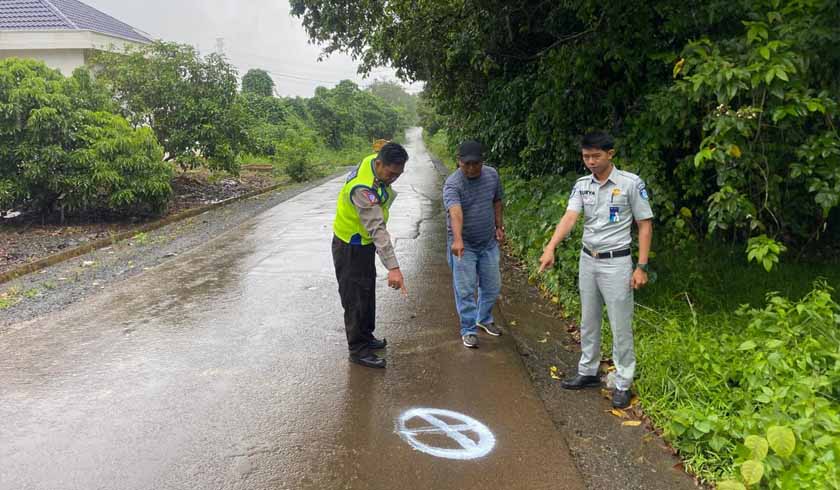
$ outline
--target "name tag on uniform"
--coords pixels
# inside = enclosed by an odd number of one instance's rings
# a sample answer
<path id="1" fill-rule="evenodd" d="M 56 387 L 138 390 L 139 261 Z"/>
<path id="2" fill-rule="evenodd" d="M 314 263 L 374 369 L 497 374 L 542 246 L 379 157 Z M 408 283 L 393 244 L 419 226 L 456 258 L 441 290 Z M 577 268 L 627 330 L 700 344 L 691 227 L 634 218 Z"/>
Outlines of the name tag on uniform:
<path id="1" fill-rule="evenodd" d="M 612 223 L 618 223 L 620 220 L 620 207 L 616 206 L 610 206 L 609 209 L 609 222 Z"/>

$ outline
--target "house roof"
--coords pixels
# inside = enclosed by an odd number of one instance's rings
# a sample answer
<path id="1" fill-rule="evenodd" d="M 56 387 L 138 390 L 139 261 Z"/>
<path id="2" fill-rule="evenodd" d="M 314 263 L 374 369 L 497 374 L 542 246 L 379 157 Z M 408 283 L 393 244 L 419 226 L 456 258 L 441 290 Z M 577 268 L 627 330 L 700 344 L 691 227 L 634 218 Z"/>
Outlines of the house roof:
<path id="1" fill-rule="evenodd" d="M 120 21 L 100 11 L 77 0 L 0 0 L 0 31 L 47 30 L 93 31 L 103 34 L 145 43 L 152 41 L 147 35 Z"/>

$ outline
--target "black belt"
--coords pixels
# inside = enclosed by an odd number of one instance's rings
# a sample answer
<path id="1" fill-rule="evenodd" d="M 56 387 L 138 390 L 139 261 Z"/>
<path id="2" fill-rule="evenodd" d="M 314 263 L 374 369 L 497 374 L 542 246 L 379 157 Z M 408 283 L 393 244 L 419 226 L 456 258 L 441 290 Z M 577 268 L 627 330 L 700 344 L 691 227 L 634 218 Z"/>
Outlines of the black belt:
<path id="1" fill-rule="evenodd" d="M 631 255 L 631 249 L 627 249 L 608 252 L 594 252 L 590 250 L 583 246 L 583 252 L 592 257 L 596 259 L 602 259 L 623 257 Z"/>

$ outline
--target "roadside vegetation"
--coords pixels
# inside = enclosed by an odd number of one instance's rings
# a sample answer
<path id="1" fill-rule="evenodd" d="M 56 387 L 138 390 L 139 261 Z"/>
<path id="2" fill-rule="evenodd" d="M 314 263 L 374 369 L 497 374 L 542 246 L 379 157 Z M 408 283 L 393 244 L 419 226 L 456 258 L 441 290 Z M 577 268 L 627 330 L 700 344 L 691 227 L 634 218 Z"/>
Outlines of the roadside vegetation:
<path id="1" fill-rule="evenodd" d="M 722 489 L 840 488 L 840 310 L 836 288 L 840 285 L 840 132 L 840 51 L 840 12 L 834 0 L 782 0 L 577 2 L 478 1 L 467 4 L 400 0 L 388 3 L 384 16 L 366 2 L 347 10 L 345 2 L 292 0 L 293 10 L 326 52 L 349 51 L 369 67 L 387 63 L 407 78 L 427 82 L 418 109 L 429 146 L 446 161 L 458 140 L 481 139 L 490 149 L 489 161 L 501 167 L 507 190 L 507 224 L 512 250 L 533 267 L 565 207 L 575 177 L 583 174 L 577 139 L 588 130 L 607 129 L 618 138 L 618 167 L 640 174 L 647 182 L 656 215 L 654 257 L 655 282 L 638 294 L 636 329 L 640 370 L 636 386 L 646 413 L 681 455 L 688 470 Z M 577 270 L 581 227 L 558 250 L 558 264 L 550 273 L 531 277 L 573 319 L 578 313 Z"/>
<path id="2" fill-rule="evenodd" d="M 301 182 L 357 162 L 370 152 L 373 140 L 398 138 L 416 119 L 415 99 L 394 82 L 376 82 L 364 90 L 346 79 L 333 88 L 319 87 L 312 98 L 287 98 L 275 96 L 274 82 L 264 70 L 254 70 L 244 75 L 240 91 L 237 70 L 220 54 L 201 55 L 190 46 L 165 42 L 157 42 L 122 53 L 98 52 L 90 61 L 91 68 L 80 68 L 69 78 L 33 60 L 7 59 L 0 63 L 0 217 L 13 212 L 17 220 L 4 220 L 6 225 L 17 221 L 64 223 L 66 218 L 83 216 L 94 220 L 157 216 L 166 212 L 173 199 L 173 178 L 209 175 L 207 182 L 238 177 L 242 164 L 259 163 L 270 164 L 277 179 Z"/>

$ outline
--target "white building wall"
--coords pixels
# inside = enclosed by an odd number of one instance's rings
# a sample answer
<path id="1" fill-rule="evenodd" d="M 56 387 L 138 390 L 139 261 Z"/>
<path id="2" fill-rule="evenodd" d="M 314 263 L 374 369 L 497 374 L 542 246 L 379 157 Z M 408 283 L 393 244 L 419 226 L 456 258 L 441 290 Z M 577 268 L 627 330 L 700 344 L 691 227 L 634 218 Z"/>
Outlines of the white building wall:
<path id="1" fill-rule="evenodd" d="M 0 50 L 0 59 L 4 59 L 14 57 L 28 59 L 36 59 L 44 62 L 50 67 L 60 70 L 65 76 L 69 76 L 76 68 L 85 65 L 84 49 L 54 49 L 52 50 Z"/>
<path id="2" fill-rule="evenodd" d="M 135 41 L 106 35 L 90 31 L 0 31 L 0 59 L 15 57 L 37 59 L 45 62 L 48 66 L 58 69 L 65 75 L 71 75 L 74 69 L 85 64 L 85 53 L 91 50 L 107 50 L 121 52 L 127 48 L 141 44 Z"/>

